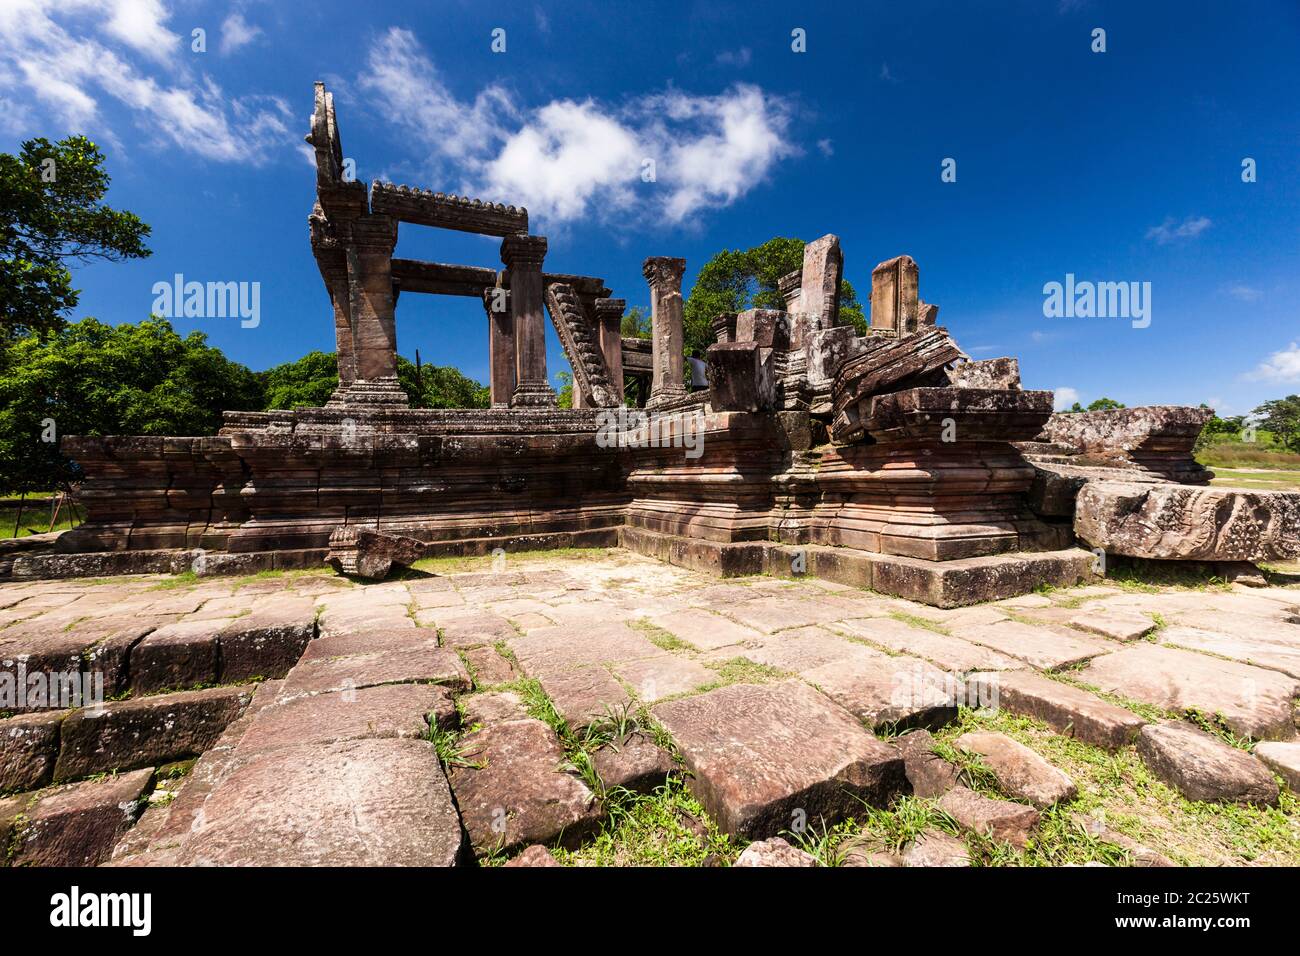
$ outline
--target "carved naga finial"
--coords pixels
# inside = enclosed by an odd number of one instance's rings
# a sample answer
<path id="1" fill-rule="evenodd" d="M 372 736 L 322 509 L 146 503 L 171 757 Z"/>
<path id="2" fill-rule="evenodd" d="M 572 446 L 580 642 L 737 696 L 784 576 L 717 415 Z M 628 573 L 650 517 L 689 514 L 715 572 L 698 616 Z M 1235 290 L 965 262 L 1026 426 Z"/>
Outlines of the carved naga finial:
<path id="1" fill-rule="evenodd" d="M 315 148 L 318 187 L 338 185 L 341 181 L 343 158 L 332 93 L 327 92 L 323 82 L 317 81 L 314 85 L 314 108 L 310 131 L 304 140 Z"/>

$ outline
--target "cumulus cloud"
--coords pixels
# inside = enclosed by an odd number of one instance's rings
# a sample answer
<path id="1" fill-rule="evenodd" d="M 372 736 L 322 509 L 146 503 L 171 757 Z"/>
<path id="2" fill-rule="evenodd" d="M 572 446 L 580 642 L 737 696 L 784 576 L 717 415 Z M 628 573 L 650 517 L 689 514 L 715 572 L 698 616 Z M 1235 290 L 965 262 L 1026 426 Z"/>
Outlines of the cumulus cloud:
<path id="1" fill-rule="evenodd" d="M 1053 389 L 1054 395 L 1054 411 L 1065 411 L 1071 408 L 1080 398 L 1079 393 L 1076 389 L 1069 387 L 1058 387 Z"/>
<path id="2" fill-rule="evenodd" d="M 1230 296 L 1242 302 L 1256 302 L 1263 298 L 1263 291 L 1241 283 L 1236 283 L 1226 287 L 1225 292 Z"/>
<path id="3" fill-rule="evenodd" d="M 278 146 L 291 142 L 289 106 L 277 97 L 259 97 L 229 100 L 210 77 L 196 72 L 185 57 L 189 46 L 165 24 L 170 15 L 161 0 L 6 0 L 0 7 L 0 77 L 8 77 L 70 129 L 117 140 L 105 111 L 106 102 L 122 105 L 161 146 L 171 146 L 215 161 L 265 162 Z"/>
<path id="4" fill-rule="evenodd" d="M 236 11 L 228 16 L 223 22 L 221 28 L 221 35 L 220 52 L 224 55 L 232 53 L 254 41 L 263 32 L 260 27 L 248 23 L 240 12 Z"/>
<path id="5" fill-rule="evenodd" d="M 1179 223 L 1172 217 L 1166 218 L 1164 222 L 1157 226 L 1150 227 L 1146 233 L 1146 238 L 1162 245 L 1185 239 L 1191 239 L 1197 237 L 1211 225 L 1211 220 L 1203 216 L 1193 217 L 1189 216 Z"/>
<path id="6" fill-rule="evenodd" d="M 555 223 L 644 209 L 673 224 L 693 219 L 699 212 L 731 204 L 764 180 L 778 161 L 797 152 L 786 136 L 792 112 L 785 101 L 749 84 L 738 84 L 719 94 L 704 97 L 670 89 L 615 106 L 594 100 L 556 100 L 535 108 L 524 108 L 502 85 L 488 85 L 471 99 L 455 96 L 409 30 L 392 28 L 371 46 L 359 87 L 386 103 L 389 119 L 403 126 L 428 153 L 423 174 L 441 178 L 430 185 L 473 193 L 483 198 L 525 205 L 536 216 Z"/>
<path id="7" fill-rule="evenodd" d="M 1300 345 L 1293 341 L 1288 348 L 1273 353 L 1252 372 L 1247 377 L 1253 380 L 1277 383 L 1300 383 Z"/>
<path id="8" fill-rule="evenodd" d="M 724 66 L 743 67 L 748 65 L 752 58 L 752 51 L 747 47 L 743 47 L 736 51 L 725 50 L 718 53 L 715 59 L 716 63 Z"/>

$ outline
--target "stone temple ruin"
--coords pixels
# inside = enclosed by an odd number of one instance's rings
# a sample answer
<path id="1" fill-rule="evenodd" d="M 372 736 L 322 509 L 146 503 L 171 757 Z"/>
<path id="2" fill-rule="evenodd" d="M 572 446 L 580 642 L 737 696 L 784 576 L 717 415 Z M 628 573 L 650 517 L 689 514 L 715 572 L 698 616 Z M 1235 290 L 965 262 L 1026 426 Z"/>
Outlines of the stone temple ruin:
<path id="1" fill-rule="evenodd" d="M 969 360 L 920 294 L 918 264 L 904 255 L 873 269 L 869 335 L 839 322 L 840 243 L 832 234 L 806 244 L 802 269 L 780 281 L 787 308 L 718 315 L 706 361 L 708 386 L 692 390 L 683 356 L 682 259 L 653 255 L 643 264 L 652 306 L 651 342 L 620 337 L 624 304 L 599 277 L 546 272 L 547 239 L 530 233 L 526 209 L 378 182 L 369 187 L 346 178 L 332 96 L 318 83 L 309 142 L 317 155 L 317 200 L 309 218 L 311 246 L 334 313 L 339 386 L 325 407 L 226 414 L 223 429 L 212 437 L 67 437 L 62 447 L 84 469 L 85 524 L 60 536 L 49 552 L 18 553 L 9 570 L 14 579 L 194 569 L 203 576 L 333 563 L 339 570 L 374 578 L 423 556 L 615 545 L 720 575 L 804 573 L 948 608 L 1083 581 L 1097 573 L 1097 552 L 1162 559 L 1247 562 L 1300 556 L 1300 512 L 1295 495 L 1214 489 L 1190 453 L 1207 412 L 1166 407 L 1054 416 L 1052 392 L 1021 389 L 1016 359 Z M 481 299 L 490 342 L 490 409 L 412 410 L 396 378 L 398 299 L 419 292 Z M 400 223 L 500 237 L 503 269 L 393 258 Z M 548 380 L 544 315 L 548 312 L 573 371 L 573 408 L 560 409 Z M 645 408 L 620 411 L 628 376 L 639 382 Z"/>

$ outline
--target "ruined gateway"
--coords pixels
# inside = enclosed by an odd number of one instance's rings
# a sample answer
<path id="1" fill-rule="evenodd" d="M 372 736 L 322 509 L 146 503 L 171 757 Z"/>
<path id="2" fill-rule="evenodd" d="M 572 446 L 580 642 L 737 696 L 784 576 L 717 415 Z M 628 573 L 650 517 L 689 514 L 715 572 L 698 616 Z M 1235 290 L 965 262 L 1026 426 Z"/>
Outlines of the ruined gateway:
<path id="1" fill-rule="evenodd" d="M 833 234 L 806 245 L 802 270 L 781 280 L 787 308 L 719 315 L 706 359 L 708 388 L 690 390 L 683 357 L 681 258 L 645 259 L 652 306 L 652 342 L 620 338 L 623 305 L 600 278 L 544 272 L 547 239 L 529 234 L 527 210 L 379 182 L 347 181 L 332 97 L 318 82 L 309 142 L 316 152 L 318 199 L 309 219 L 311 243 L 333 310 L 340 385 L 324 408 L 230 413 L 213 437 L 67 437 L 62 447 L 83 469 L 87 523 L 60 536 L 52 553 L 19 556 L 11 574 L 27 578 L 193 569 L 204 575 L 313 566 L 329 559 L 341 570 L 375 577 L 422 556 L 618 545 L 686 567 L 723 574 L 808 574 L 948 608 L 1086 580 L 1095 574 L 1097 551 L 1161 558 L 1249 561 L 1300 555 L 1300 508 L 1296 495 L 1219 493 L 1190 456 L 1206 412 L 1166 408 L 1054 417 L 1052 392 L 1021 390 L 1015 359 L 969 360 L 919 295 L 917 263 L 902 255 L 873 269 L 869 335 L 837 322 L 842 253 Z M 469 296 L 483 300 L 489 340 L 491 409 L 412 410 L 397 382 L 395 305 L 403 292 Z M 393 258 L 400 222 L 501 237 L 502 270 Z M 573 368 L 573 409 L 559 409 L 546 373 L 545 309 Z M 647 384 L 646 409 L 618 413 L 625 375 Z"/>

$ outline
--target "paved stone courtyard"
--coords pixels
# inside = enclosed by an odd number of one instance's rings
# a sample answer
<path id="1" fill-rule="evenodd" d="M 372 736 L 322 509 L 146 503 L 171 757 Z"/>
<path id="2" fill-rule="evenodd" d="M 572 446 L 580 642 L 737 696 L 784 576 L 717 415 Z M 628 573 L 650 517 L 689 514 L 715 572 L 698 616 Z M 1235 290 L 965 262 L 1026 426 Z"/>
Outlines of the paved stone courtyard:
<path id="1" fill-rule="evenodd" d="M 452 865 L 1047 865 L 1300 864 L 1300 744 L 1294 743 L 1300 679 L 1300 587 L 1088 585 L 948 611 L 817 580 L 714 579 L 623 551 L 594 550 L 424 562 L 400 580 L 362 586 L 328 572 L 270 573 L 243 578 L 138 577 L 0 584 L 0 687 L 11 694 L 0 727 L 0 838 L 8 865 Z M 38 675 L 72 672 L 102 679 L 103 707 L 60 708 L 12 692 Z"/>

